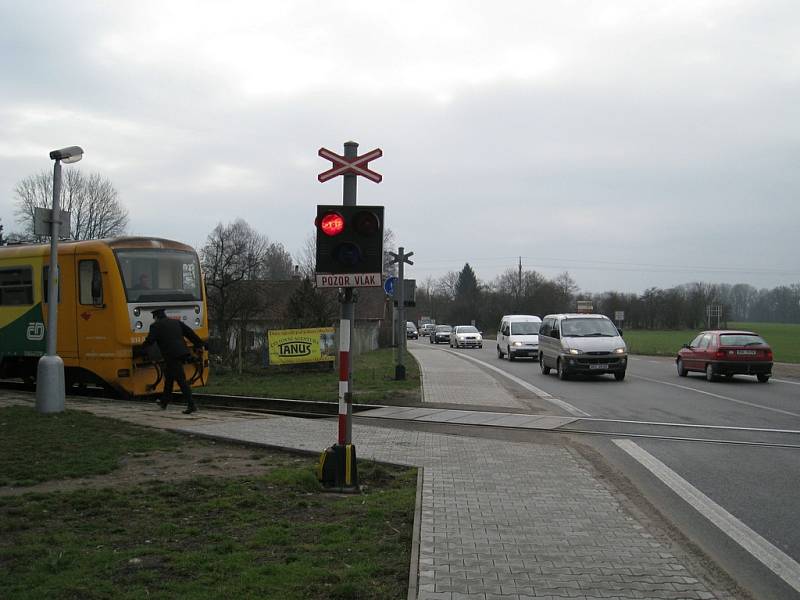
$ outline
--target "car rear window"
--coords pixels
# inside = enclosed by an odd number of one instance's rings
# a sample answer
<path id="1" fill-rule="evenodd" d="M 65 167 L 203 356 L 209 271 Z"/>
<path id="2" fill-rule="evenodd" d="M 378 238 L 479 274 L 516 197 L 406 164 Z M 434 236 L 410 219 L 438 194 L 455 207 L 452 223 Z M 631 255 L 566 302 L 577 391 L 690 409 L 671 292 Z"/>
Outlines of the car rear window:
<path id="1" fill-rule="evenodd" d="M 761 336 L 744 334 L 724 334 L 720 336 L 720 346 L 745 346 L 765 344 L 768 344 Z"/>

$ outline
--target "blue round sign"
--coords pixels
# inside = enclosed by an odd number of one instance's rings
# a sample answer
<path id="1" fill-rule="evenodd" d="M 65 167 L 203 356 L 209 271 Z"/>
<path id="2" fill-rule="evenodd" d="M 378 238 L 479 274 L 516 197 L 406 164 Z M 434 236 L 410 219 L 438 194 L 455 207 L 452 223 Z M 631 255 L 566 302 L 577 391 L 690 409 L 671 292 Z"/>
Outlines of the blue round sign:
<path id="1" fill-rule="evenodd" d="M 393 276 L 386 279 L 383 288 L 384 286 L 385 293 L 390 296 L 393 296 L 396 282 L 398 278 Z"/>

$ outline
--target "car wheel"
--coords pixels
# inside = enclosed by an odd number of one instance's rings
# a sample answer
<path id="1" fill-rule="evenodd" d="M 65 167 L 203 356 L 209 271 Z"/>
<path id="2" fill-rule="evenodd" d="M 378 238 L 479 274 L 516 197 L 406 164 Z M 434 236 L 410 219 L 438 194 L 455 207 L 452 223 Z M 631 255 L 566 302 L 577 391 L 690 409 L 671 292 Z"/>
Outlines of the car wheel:
<path id="1" fill-rule="evenodd" d="M 563 365 L 563 362 L 560 358 L 557 362 L 557 375 L 560 380 L 567 380 L 569 377 L 568 373 L 566 369 Z"/>
<path id="2" fill-rule="evenodd" d="M 502 351 L 501 350 L 499 345 L 497 345 L 497 353 L 498 359 L 503 359 L 504 357 L 504 355 Z"/>
<path id="3" fill-rule="evenodd" d="M 510 347 L 507 347 L 507 351 L 508 359 L 510 362 L 515 360 L 515 359 L 510 349 Z"/>
<path id="4" fill-rule="evenodd" d="M 679 376 L 683 377 L 687 377 L 688 372 L 683 366 L 683 364 L 682 359 L 679 358 L 676 363 L 677 371 Z"/>
<path id="5" fill-rule="evenodd" d="M 625 379 L 626 371 L 619 371 L 614 373 L 614 374 L 616 381 L 622 381 Z"/>
<path id="6" fill-rule="evenodd" d="M 549 375 L 551 368 L 545 365 L 543 355 L 539 354 L 539 361 L 541 373 L 544 375 Z"/>
<path id="7" fill-rule="evenodd" d="M 770 378 L 770 375 L 760 374 L 757 377 L 758 382 L 763 383 L 767 383 Z"/>
<path id="8" fill-rule="evenodd" d="M 716 380 L 716 376 L 713 370 L 713 367 L 711 363 L 707 364 L 705 372 L 707 381 L 711 382 Z"/>

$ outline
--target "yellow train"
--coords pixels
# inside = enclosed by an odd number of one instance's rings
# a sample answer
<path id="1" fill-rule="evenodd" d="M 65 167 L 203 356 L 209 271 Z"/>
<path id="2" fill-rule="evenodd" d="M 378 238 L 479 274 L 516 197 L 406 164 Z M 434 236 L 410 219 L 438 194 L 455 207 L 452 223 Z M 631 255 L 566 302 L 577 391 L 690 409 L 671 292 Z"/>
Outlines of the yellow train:
<path id="1" fill-rule="evenodd" d="M 206 295 L 197 254 L 190 246 L 175 241 L 144 237 L 123 237 L 103 240 L 59 242 L 58 259 L 60 272 L 59 289 L 57 352 L 64 362 L 67 387 L 99 384 L 125 397 L 158 394 L 163 388 L 159 357 L 143 351 L 142 345 L 153 319 L 150 311 L 163 307 L 169 317 L 182 320 L 207 342 L 208 326 Z M 0 377 L 35 381 L 38 359 L 45 353 L 48 306 L 49 244 L 0 246 Z M 204 385 L 208 369 L 208 355 L 203 351 L 194 353 L 185 366 L 186 378 L 195 386 Z"/>

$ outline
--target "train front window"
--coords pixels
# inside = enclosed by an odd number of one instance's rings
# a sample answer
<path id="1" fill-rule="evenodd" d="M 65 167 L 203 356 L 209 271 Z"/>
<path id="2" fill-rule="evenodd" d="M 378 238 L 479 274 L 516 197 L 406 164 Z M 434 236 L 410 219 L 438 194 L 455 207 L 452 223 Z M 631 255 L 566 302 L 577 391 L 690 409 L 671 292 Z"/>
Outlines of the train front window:
<path id="1" fill-rule="evenodd" d="M 125 287 L 128 302 L 166 302 L 197 301 L 201 300 L 200 277 L 199 263 L 195 254 L 191 252 L 163 249 L 129 249 L 115 251 Z"/>

